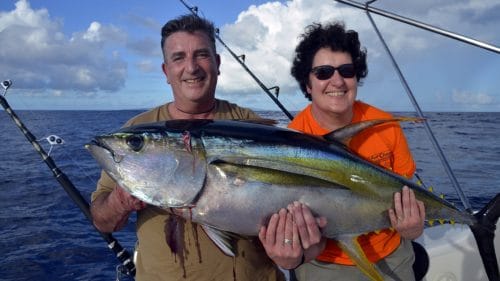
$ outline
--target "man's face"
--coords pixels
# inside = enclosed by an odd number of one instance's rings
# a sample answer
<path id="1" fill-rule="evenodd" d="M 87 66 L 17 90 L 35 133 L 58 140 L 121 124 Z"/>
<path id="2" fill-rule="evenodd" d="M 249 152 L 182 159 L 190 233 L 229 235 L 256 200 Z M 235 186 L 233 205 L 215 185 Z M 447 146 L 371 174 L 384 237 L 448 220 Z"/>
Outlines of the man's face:
<path id="1" fill-rule="evenodd" d="M 173 33 L 166 39 L 163 50 L 164 54 L 164 59 L 163 70 L 173 91 L 174 97 L 178 102 L 211 102 L 215 95 L 215 90 L 217 82 L 217 77 L 219 72 L 220 58 L 213 48 L 212 43 L 207 35 L 199 30 L 192 33 L 182 31 Z"/>

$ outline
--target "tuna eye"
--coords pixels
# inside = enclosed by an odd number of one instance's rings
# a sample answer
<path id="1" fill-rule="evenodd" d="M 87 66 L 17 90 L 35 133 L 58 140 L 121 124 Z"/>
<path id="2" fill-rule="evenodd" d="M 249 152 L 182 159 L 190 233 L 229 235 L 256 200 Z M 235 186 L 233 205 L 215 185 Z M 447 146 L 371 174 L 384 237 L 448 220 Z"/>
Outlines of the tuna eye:
<path id="1" fill-rule="evenodd" d="M 139 151 L 143 148 L 144 144 L 144 140 L 142 136 L 136 135 L 131 135 L 133 136 L 129 136 L 126 140 L 127 145 L 134 151 L 138 152 Z"/>

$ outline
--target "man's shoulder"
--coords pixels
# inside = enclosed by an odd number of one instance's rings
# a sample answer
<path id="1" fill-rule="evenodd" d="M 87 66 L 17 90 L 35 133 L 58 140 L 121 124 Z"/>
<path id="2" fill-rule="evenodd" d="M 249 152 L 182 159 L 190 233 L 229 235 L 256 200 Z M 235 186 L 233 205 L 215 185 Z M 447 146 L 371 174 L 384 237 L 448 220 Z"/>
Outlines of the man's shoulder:
<path id="1" fill-rule="evenodd" d="M 223 119 L 251 119 L 260 118 L 253 110 L 225 100 L 217 99 L 217 109 L 216 118 Z"/>
<path id="2" fill-rule="evenodd" d="M 160 121 L 162 117 L 162 116 L 167 116 L 168 114 L 166 111 L 167 104 L 163 104 L 163 105 L 158 106 L 141 113 L 133 117 L 126 122 L 125 126 L 129 126 L 143 123 Z"/>
<path id="3" fill-rule="evenodd" d="M 217 102 L 219 107 L 228 108 L 234 108 L 250 110 L 250 109 L 239 105 L 235 103 L 230 102 L 226 100 L 220 99 L 216 99 Z"/>

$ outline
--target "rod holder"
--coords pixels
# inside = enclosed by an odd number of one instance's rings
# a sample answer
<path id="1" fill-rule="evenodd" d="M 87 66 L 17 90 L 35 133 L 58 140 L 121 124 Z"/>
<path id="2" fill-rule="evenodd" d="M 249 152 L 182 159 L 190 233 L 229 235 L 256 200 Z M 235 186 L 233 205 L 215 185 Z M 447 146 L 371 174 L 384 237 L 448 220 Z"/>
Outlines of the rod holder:
<path id="1" fill-rule="evenodd" d="M 6 90 L 11 87 L 12 83 L 12 81 L 10 80 L 4 80 L 2 83 L 2 87 Z"/>
<path id="2" fill-rule="evenodd" d="M 267 89 L 270 90 L 268 91 L 274 90 L 274 93 L 276 97 L 277 99 L 279 95 L 279 90 L 280 90 L 279 86 L 275 86 Z"/>

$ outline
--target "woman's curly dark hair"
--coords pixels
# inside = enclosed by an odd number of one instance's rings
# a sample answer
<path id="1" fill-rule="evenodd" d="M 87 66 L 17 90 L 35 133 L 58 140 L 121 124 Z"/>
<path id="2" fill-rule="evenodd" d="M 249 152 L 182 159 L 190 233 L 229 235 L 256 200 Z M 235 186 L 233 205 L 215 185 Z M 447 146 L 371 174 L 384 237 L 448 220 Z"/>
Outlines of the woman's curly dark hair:
<path id="1" fill-rule="evenodd" d="M 291 70 L 291 74 L 295 78 L 306 98 L 312 100 L 311 95 L 307 91 L 306 87 L 309 82 L 309 74 L 311 71 L 314 57 L 318 50 L 324 48 L 329 48 L 333 51 L 347 52 L 351 55 L 356 71 L 356 77 L 358 82 L 367 75 L 368 71 L 366 61 L 367 53 L 366 49 L 361 47 L 357 32 L 352 30 L 345 30 L 344 24 L 340 22 L 333 22 L 325 25 L 319 23 L 315 23 L 306 27 L 305 33 L 301 35 L 301 40 L 295 50 L 295 56 Z"/>

